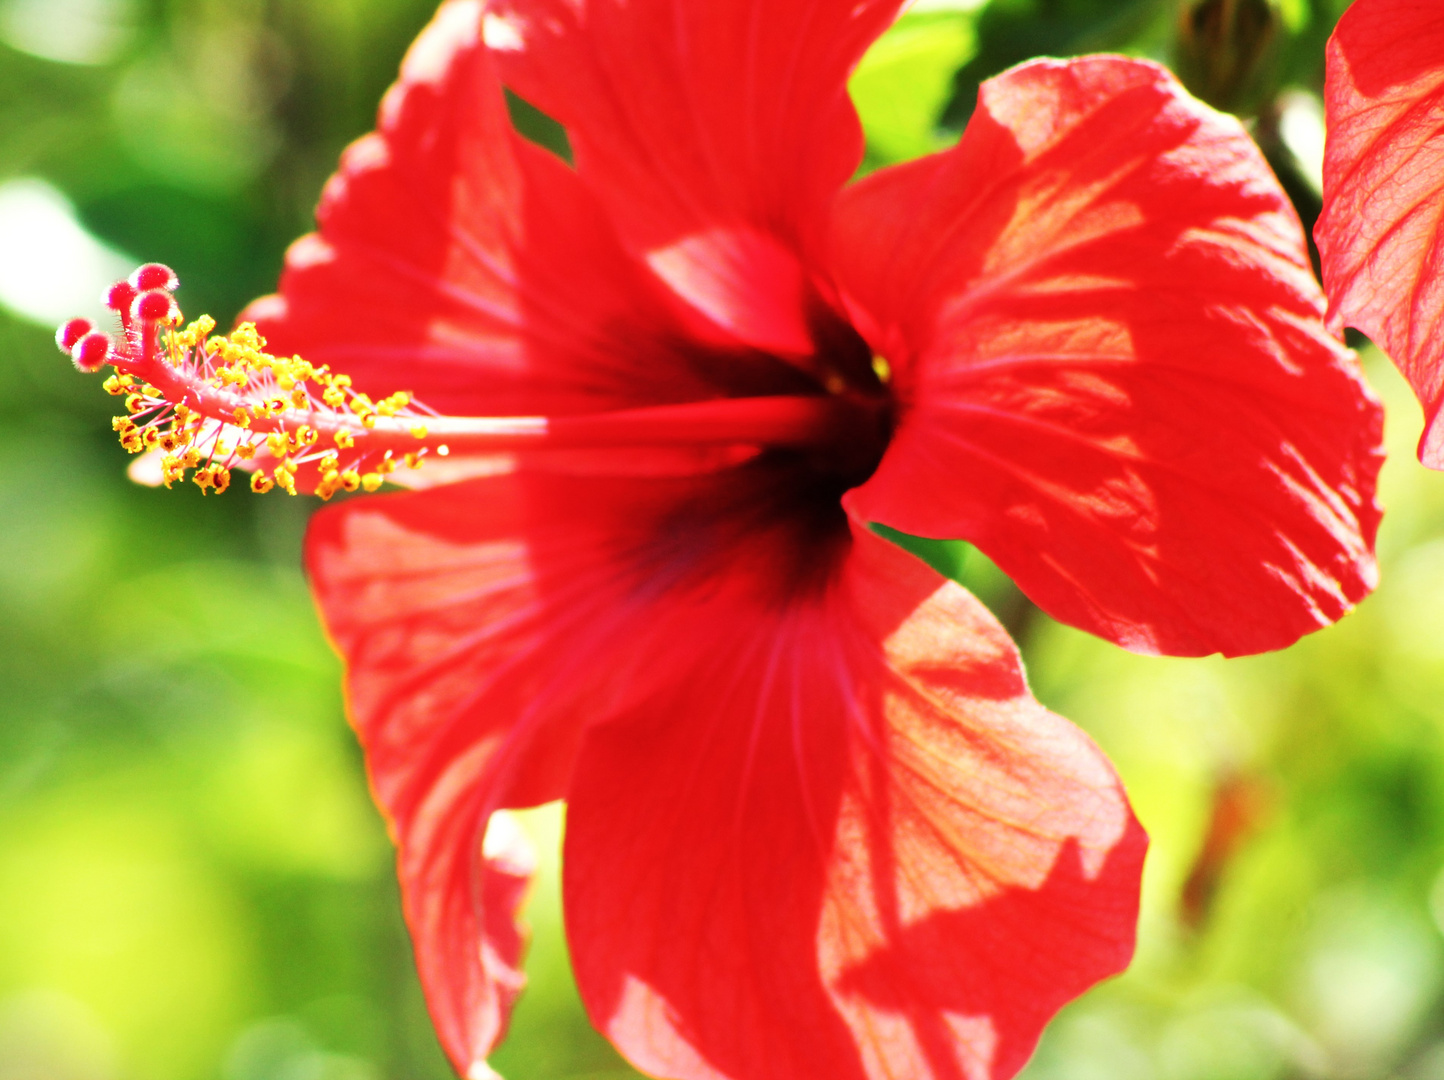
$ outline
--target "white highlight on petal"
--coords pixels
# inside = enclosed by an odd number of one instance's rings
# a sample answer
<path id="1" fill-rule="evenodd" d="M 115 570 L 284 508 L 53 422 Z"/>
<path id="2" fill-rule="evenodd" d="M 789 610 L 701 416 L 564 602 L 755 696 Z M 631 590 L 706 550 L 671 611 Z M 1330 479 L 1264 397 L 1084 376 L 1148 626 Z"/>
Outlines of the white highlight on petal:
<path id="1" fill-rule="evenodd" d="M 678 1015 L 671 1005 L 652 987 L 633 973 L 627 973 L 615 1010 L 604 1026 L 605 1031 L 647 1032 L 648 1039 L 645 1045 L 637 1043 L 634 1035 L 629 1037 L 629 1056 L 635 1054 L 641 1059 L 634 1062 L 643 1070 L 672 1075 L 706 1075 L 714 1072 L 709 1064 L 697 1051 L 689 1039 L 680 1032 Z"/>
<path id="2" fill-rule="evenodd" d="M 489 13 L 484 16 L 482 29 L 483 41 L 488 48 L 499 51 L 521 51 L 525 46 L 525 41 L 518 27 L 513 21 L 493 13 Z"/>
<path id="3" fill-rule="evenodd" d="M 680 297 L 715 326 L 744 343 L 785 355 L 806 356 L 814 349 L 805 314 L 805 273 L 797 257 L 768 234 L 746 227 L 733 228 L 721 227 L 689 235 L 666 247 L 647 252 L 645 259 L 654 272 Z"/>
<path id="4" fill-rule="evenodd" d="M 113 319 L 103 305 L 100 297 L 113 282 L 125 277 L 138 261 L 105 245 L 82 227 L 69 200 L 50 184 L 36 178 L 19 178 L 0 185 L 0 304 L 21 317 L 49 327 L 75 316 L 88 316 L 105 326 Z"/>
<path id="5" fill-rule="evenodd" d="M 133 0 L 9 0 L 0 7 L 0 39 L 16 50 L 48 60 L 70 64 L 100 65 L 114 60 L 133 36 L 134 28 Z"/>
<path id="6" fill-rule="evenodd" d="M 463 0 L 459 2 L 444 5 L 439 9 L 431 27 L 414 42 L 403 61 L 402 76 L 405 82 L 441 85 L 459 49 L 475 42 L 477 17 L 480 12 L 480 0 Z"/>
<path id="7" fill-rule="evenodd" d="M 485 859 L 501 864 L 506 869 L 528 874 L 534 871 L 535 860 L 527 834 L 511 811 L 498 810 L 489 817 L 482 844 L 482 854 Z"/>

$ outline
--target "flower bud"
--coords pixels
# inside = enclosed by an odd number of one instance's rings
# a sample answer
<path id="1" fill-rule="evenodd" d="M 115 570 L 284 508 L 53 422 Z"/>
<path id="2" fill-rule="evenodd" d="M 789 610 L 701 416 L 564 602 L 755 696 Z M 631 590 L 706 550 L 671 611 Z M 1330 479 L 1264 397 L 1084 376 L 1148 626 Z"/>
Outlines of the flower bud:
<path id="1" fill-rule="evenodd" d="M 1237 113 L 1249 113 L 1269 91 L 1275 76 L 1274 63 L 1285 27 L 1279 0 L 1187 0 L 1181 5 L 1175 66 L 1182 82 L 1193 94 L 1217 108 Z"/>

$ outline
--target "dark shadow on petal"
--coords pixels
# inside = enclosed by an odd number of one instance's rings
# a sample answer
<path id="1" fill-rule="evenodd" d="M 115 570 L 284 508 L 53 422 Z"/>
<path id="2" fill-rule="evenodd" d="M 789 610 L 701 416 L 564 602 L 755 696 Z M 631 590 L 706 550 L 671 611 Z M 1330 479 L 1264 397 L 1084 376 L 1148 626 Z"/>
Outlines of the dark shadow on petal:
<path id="1" fill-rule="evenodd" d="M 1329 53 L 1337 52 L 1348 68 L 1348 77 L 1361 93 L 1370 97 L 1384 94 L 1391 88 L 1407 84 L 1426 72 L 1444 67 L 1444 13 L 1437 5 L 1406 0 L 1373 0 L 1355 5 L 1341 17 L 1331 40 Z"/>

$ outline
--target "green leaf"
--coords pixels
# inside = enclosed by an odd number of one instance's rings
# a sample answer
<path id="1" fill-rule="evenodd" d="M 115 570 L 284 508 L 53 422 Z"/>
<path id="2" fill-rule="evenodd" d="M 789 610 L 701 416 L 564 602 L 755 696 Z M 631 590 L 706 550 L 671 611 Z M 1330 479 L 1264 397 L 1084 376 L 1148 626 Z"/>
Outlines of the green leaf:
<path id="1" fill-rule="evenodd" d="M 937 125 L 951 95 L 954 74 L 973 57 L 977 46 L 973 11 L 958 9 L 904 15 L 871 48 L 860 63 L 848 86 L 860 116 L 867 142 L 868 164 L 872 167 L 920 156 L 943 147 L 948 140 Z"/>

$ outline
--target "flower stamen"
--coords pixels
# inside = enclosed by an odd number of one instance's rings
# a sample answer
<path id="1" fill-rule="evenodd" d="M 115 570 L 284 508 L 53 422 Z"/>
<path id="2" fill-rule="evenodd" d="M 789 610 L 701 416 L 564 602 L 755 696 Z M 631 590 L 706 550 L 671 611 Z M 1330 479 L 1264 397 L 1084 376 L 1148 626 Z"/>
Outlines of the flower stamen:
<path id="1" fill-rule="evenodd" d="M 834 394 L 714 399 L 573 416 L 447 417 L 418 405 L 405 390 L 377 399 L 355 389 L 349 377 L 300 358 L 272 356 L 256 327 L 246 322 L 225 336 L 214 335 L 215 321 L 204 315 L 184 327 L 172 294 L 176 276 L 160 264 L 148 264 L 108 291 L 107 302 L 120 318 L 122 332 L 112 339 L 83 320 L 72 320 L 57 332 L 57 342 L 83 372 L 109 365 L 115 369 L 103 384 L 109 394 L 125 397 L 126 413 L 112 423 L 123 447 L 133 454 L 151 451 L 161 454 L 160 479 L 168 487 L 188 474 L 204 493 L 226 491 L 236 467 L 251 472 L 250 490 L 261 494 L 278 488 L 294 495 L 303 469 L 308 487 L 325 500 L 342 491 L 376 491 L 398 467 L 419 468 L 430 454 L 492 454 L 530 449 L 743 446 L 808 449 L 853 438 L 861 425 L 878 426 L 877 404 Z"/>
<path id="2" fill-rule="evenodd" d="M 170 291 L 178 285 L 173 272 L 151 263 L 108 290 L 107 302 L 121 319 L 122 331 L 116 340 L 95 330 L 87 320 L 72 320 L 57 332 L 57 342 L 84 372 L 109 364 L 116 370 L 103 384 L 108 393 L 125 398 L 126 415 L 112 421 L 122 446 L 131 453 L 159 451 L 161 481 L 168 487 L 189 473 L 202 492 L 225 492 L 234 468 L 252 469 L 251 489 L 261 494 L 277 487 L 296 495 L 296 475 L 301 466 L 316 465 L 315 492 L 326 500 L 340 490 L 378 489 L 384 476 L 397 468 L 395 450 L 415 453 L 418 464 L 430 450 L 413 433 L 424 414 L 414 407 L 409 393 L 399 392 L 377 401 L 353 389 L 350 379 L 296 357 L 284 358 L 265 352 L 266 343 L 252 324 L 242 324 L 226 336 L 213 336 L 215 321 L 206 315 L 185 326 Z"/>

